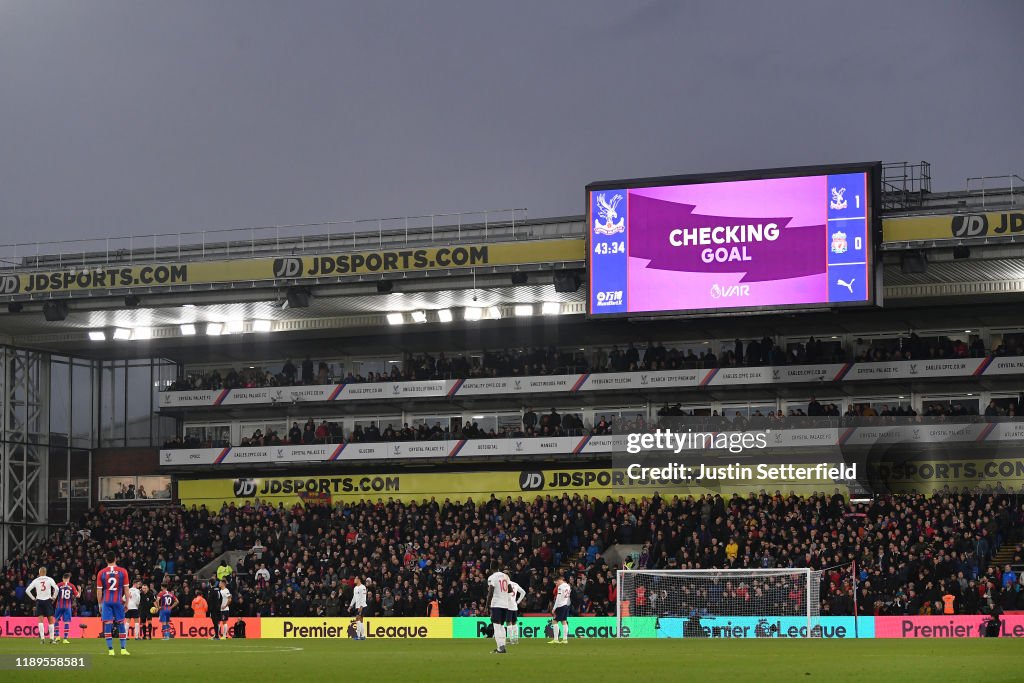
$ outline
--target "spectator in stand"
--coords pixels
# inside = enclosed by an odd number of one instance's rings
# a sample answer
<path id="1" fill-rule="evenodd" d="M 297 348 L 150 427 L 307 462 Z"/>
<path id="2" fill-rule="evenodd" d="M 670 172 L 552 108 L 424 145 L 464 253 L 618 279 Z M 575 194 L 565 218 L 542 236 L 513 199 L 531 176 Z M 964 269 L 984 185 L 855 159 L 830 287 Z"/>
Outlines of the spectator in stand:
<path id="1" fill-rule="evenodd" d="M 536 414 L 531 407 L 527 407 L 524 413 L 522 421 L 525 431 L 530 432 L 537 426 L 538 419 Z"/>
<path id="2" fill-rule="evenodd" d="M 302 432 L 301 443 L 308 445 L 316 442 L 316 428 L 313 420 L 309 419 L 305 424 Z"/>
<path id="3" fill-rule="evenodd" d="M 283 365 L 281 373 L 283 379 L 286 386 L 294 385 L 296 377 L 296 367 L 290 358 Z"/>
<path id="4" fill-rule="evenodd" d="M 293 424 L 289 431 L 288 435 L 288 439 L 289 443 L 293 444 L 297 444 L 302 442 L 303 430 L 299 427 L 297 422 L 293 422 Z"/>
<path id="5" fill-rule="evenodd" d="M 812 397 L 808 405 L 807 416 L 812 417 L 819 417 L 824 416 L 825 412 L 822 406 L 815 397 Z"/>
<path id="6" fill-rule="evenodd" d="M 314 377 L 314 363 L 308 355 L 302 363 L 301 369 L 302 383 L 304 385 L 312 385 Z"/>

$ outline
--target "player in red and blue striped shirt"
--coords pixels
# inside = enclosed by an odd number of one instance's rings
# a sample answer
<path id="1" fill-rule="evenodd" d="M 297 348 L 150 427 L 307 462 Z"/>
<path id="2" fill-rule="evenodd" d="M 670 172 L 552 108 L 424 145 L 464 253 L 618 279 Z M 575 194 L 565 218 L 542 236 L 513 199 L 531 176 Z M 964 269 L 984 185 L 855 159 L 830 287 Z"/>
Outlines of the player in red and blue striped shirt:
<path id="1" fill-rule="evenodd" d="M 73 607 L 75 599 L 80 598 L 81 593 L 79 589 L 70 582 L 71 574 L 66 572 L 63 576 L 63 581 L 57 586 L 57 596 L 55 613 L 56 633 L 60 632 L 61 623 L 63 623 L 63 643 L 68 644 L 71 624 L 73 613 Z"/>
<path id="2" fill-rule="evenodd" d="M 120 654 L 129 656 L 126 646 L 125 613 L 125 602 L 129 579 L 127 571 L 116 564 L 116 555 L 109 552 L 106 558 L 108 566 L 97 574 L 97 598 L 99 603 L 101 617 L 109 655 L 114 656 L 112 637 L 112 624 L 117 624 L 121 648 Z"/>
<path id="3" fill-rule="evenodd" d="M 179 602 L 174 593 L 165 586 L 158 595 L 156 603 L 159 610 L 159 619 L 164 640 L 169 640 L 171 636 L 170 620 L 172 610 L 178 606 Z"/>

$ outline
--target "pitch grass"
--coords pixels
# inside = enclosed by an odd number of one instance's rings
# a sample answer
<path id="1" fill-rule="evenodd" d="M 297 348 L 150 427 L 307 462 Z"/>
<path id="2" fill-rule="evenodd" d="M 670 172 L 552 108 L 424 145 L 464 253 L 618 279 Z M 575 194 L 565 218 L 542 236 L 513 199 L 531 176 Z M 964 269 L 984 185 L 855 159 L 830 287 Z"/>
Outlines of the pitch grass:
<path id="1" fill-rule="evenodd" d="M 84 671 L 1 671 L 0 681 L 173 681 L 177 682 L 326 681 L 477 683 L 490 680 L 534 682 L 675 681 L 803 681 L 893 683 L 982 681 L 989 683 L 1024 681 L 1024 639 L 975 639 L 953 640 L 873 640 L 851 641 L 747 640 L 583 640 L 551 646 L 542 641 L 521 642 L 504 655 L 490 654 L 494 641 L 474 640 L 373 641 L 275 640 L 213 641 L 186 640 L 129 642 L 131 657 L 108 657 L 102 640 L 74 641 L 69 645 L 42 645 L 31 639 L 0 640 L 0 655 L 7 661 L 11 655 L 32 656 L 91 655 L 91 668 Z"/>

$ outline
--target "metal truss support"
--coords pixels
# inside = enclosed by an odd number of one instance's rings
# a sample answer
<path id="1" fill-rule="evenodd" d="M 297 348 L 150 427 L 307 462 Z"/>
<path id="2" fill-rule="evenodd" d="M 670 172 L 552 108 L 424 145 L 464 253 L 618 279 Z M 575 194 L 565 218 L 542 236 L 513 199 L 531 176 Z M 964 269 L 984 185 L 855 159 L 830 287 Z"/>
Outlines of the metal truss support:
<path id="1" fill-rule="evenodd" d="M 47 534 L 49 391 L 49 355 L 43 352 L 0 346 L 0 412 L 0 458 L 0 528 L 0 561 L 6 561 L 24 552 L 33 545 L 44 540 Z"/>

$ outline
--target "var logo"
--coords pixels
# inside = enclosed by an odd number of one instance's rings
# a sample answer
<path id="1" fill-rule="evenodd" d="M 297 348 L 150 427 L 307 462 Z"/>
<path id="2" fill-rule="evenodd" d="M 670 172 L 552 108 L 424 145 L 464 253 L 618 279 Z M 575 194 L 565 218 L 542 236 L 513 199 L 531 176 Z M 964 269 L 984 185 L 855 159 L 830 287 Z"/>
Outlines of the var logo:
<path id="1" fill-rule="evenodd" d="M 302 258 L 279 258 L 274 260 L 273 268 L 274 278 L 288 278 L 300 276 L 303 270 L 303 265 Z"/>
<path id="2" fill-rule="evenodd" d="M 542 472 L 532 471 L 523 471 L 520 476 L 520 488 L 524 491 L 529 491 L 542 490 L 544 487 L 544 478 Z"/>
<path id="3" fill-rule="evenodd" d="M 256 491 L 256 480 L 249 478 L 242 478 L 234 480 L 233 489 L 235 497 L 251 497 Z"/>

